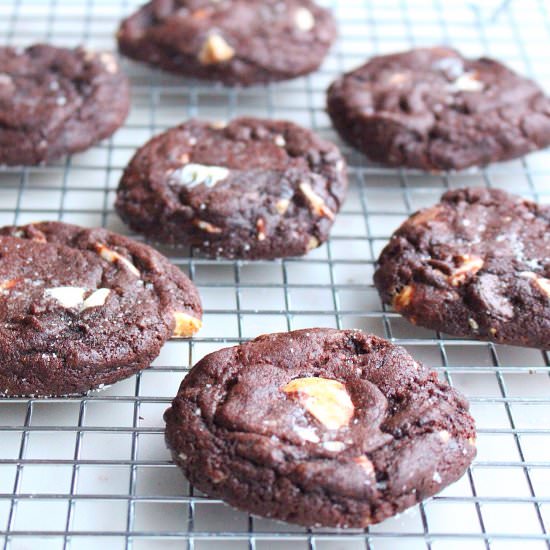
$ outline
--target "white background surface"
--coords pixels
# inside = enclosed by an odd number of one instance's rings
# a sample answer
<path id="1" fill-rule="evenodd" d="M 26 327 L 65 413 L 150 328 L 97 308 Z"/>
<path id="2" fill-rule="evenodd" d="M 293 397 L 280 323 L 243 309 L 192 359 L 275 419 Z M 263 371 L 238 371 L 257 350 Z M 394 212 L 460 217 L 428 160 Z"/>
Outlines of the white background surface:
<path id="1" fill-rule="evenodd" d="M 412 326 L 392 312 L 384 312 L 372 284 L 373 262 L 394 228 L 412 211 L 435 202 L 445 189 L 465 185 L 493 185 L 545 202 L 550 202 L 550 153 L 457 175 L 437 176 L 373 167 L 360 155 L 344 147 L 350 162 L 351 188 L 347 202 L 336 222 L 331 242 L 303 259 L 259 263 L 215 262 L 183 256 L 173 250 L 166 252 L 196 281 L 205 305 L 205 327 L 194 341 L 170 341 L 149 371 L 84 399 L 0 401 L 0 543 L 11 549 L 107 548 L 164 549 L 402 549 L 549 549 L 550 519 L 550 362 L 547 354 L 531 350 L 460 341 Z M 469 397 L 479 430 L 479 453 L 474 465 L 460 481 L 426 503 L 366 531 L 309 530 L 250 517 L 192 492 L 176 468 L 171 465 L 164 444 L 162 415 L 189 366 L 209 352 L 265 332 L 312 326 L 355 327 L 395 339 L 419 359 L 434 367 Z M 155 133 L 191 116 L 225 120 L 241 114 L 287 118 L 310 127 L 337 141 L 324 110 L 325 87 L 341 72 L 356 66 L 370 55 L 426 44 L 450 43 L 469 55 L 490 54 L 535 77 L 550 90 L 548 54 L 550 15 L 547 2 L 513 0 L 492 19 L 497 2 L 482 2 L 478 10 L 466 2 L 435 0 L 329 1 L 340 21 L 341 39 L 320 71 L 313 76 L 264 88 L 231 90 L 172 77 L 126 61 L 133 85 L 133 109 L 125 126 L 111 140 L 50 167 L 0 170 L 0 224 L 22 223 L 44 219 L 59 219 L 84 225 L 100 225 L 128 233 L 111 209 L 119 174 L 136 148 Z M 20 46 L 47 39 L 57 44 L 112 49 L 117 21 L 131 12 L 138 2 L 119 0 L 1 0 L 0 5 L 0 34 L 2 41 Z"/>

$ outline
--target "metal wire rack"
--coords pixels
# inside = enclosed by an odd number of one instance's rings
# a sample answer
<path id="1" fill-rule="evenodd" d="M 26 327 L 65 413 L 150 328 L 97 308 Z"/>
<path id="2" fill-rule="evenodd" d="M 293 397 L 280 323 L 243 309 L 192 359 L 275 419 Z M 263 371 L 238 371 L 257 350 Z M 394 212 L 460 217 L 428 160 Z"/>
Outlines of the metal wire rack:
<path id="1" fill-rule="evenodd" d="M 101 392 L 79 399 L 48 400 L 24 399 L 0 401 L 0 543 L 9 550 L 36 548 L 241 549 L 379 550 L 384 549 L 550 549 L 550 358 L 548 353 L 461 340 L 411 326 L 399 316 L 383 308 L 371 283 L 374 261 L 392 231 L 411 211 L 434 202 L 445 189 L 466 185 L 498 186 L 543 202 L 550 202 L 550 153 L 542 152 L 521 160 L 460 174 L 428 175 L 406 170 L 390 170 L 369 164 L 361 155 L 344 148 L 350 163 L 351 192 L 328 244 L 304 258 L 272 262 L 215 262 L 164 250 L 200 288 L 205 307 L 205 329 L 192 341 L 170 341 L 151 369 Z M 207 353 L 263 333 L 311 326 L 356 327 L 391 338 L 428 364 L 469 397 L 479 430 L 479 456 L 460 482 L 401 516 L 364 530 L 305 529 L 248 516 L 194 491 L 171 463 L 163 441 L 162 415 L 189 366 Z M 324 110 L 325 88 L 336 75 L 361 63 L 367 56 L 423 44 L 448 43 L 471 55 L 491 54 L 550 87 L 547 47 L 550 39 L 550 9 L 544 0 L 472 3 L 458 0 L 326 0 L 340 21 L 340 40 L 321 70 L 313 76 L 263 88 L 232 90 L 177 78 L 125 61 L 133 85 L 133 109 L 125 126 L 109 141 L 48 167 L 0 170 L 0 224 L 56 219 L 128 232 L 111 209 L 119 175 L 135 148 L 155 133 L 191 116 L 222 120 L 243 114 L 293 119 L 336 141 Z M 137 6 L 138 0 L 1 0 L 0 5 L 0 35 L 6 44 L 25 45 L 39 41 L 112 49 L 117 22 Z"/>

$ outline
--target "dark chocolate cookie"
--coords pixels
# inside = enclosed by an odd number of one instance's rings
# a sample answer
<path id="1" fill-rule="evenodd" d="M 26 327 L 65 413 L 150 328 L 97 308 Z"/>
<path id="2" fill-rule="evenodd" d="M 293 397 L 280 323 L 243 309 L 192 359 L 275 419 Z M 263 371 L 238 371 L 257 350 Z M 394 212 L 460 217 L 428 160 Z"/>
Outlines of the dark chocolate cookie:
<path id="1" fill-rule="evenodd" d="M 374 160 L 392 166 L 403 166 L 432 171 L 455 170 L 514 158 L 550 145 L 550 100 L 534 82 L 518 75 L 497 61 L 485 58 L 475 60 L 465 59 L 456 50 L 440 47 L 414 50 L 403 53 L 377 57 L 333 83 L 328 92 L 328 111 L 335 127 L 344 139 Z"/>
<path id="2" fill-rule="evenodd" d="M 189 121 L 154 138 L 138 151 L 124 172 L 117 195 L 116 208 L 122 219 L 135 230 L 164 243 L 193 245 L 207 255 L 235 258 L 261 259 L 303 255 L 325 241 L 345 195 L 347 182 L 345 162 L 335 146 L 319 138 L 310 131 L 288 122 L 241 118 L 224 127 L 199 121 Z"/>
<path id="3" fill-rule="evenodd" d="M 466 400 L 447 384 L 438 380 L 436 373 L 415 362 L 405 350 L 377 337 L 351 330 L 311 329 L 288 333 L 264 335 L 249 343 L 210 354 L 198 363 L 184 380 L 172 405 L 165 413 L 167 442 L 176 463 L 195 486 L 211 497 L 223 499 L 232 505 L 251 513 L 309 526 L 364 527 L 393 515 L 436 493 L 462 475 L 475 455 L 475 427 Z"/>
<path id="4" fill-rule="evenodd" d="M 500 343 L 550 349 L 550 206 L 541 206 L 500 190 L 472 188 L 446 192 L 439 204 L 416 213 L 398 229 L 380 256 L 378 269 L 374 279 L 383 301 L 416 324 L 455 335 L 494 341 Z"/>
<path id="5" fill-rule="evenodd" d="M 121 72 L 113 55 L 107 52 L 93 53 L 82 48 L 72 49 L 57 48 L 49 45 L 36 45 L 23 50 L 0 46 L 0 164 L 16 165 L 21 164 L 33 165 L 51 161 L 63 155 L 84 150 L 93 144 L 109 136 L 122 125 L 127 115 L 129 106 L 129 85 L 127 79 Z"/>
<path id="6" fill-rule="evenodd" d="M 330 13 L 310 0 L 173 0 L 152 0 L 123 22 L 118 33 L 119 49 L 126 56 L 173 72 L 204 79 L 219 81 L 227 85 L 248 85 L 295 78 L 316 70 L 326 55 L 336 36 L 336 25 Z"/>
<path id="7" fill-rule="evenodd" d="M 149 366 L 169 336 L 190 336 L 200 328 L 202 311 L 197 291 L 189 279 L 163 256 L 147 246 L 102 229 L 87 229 L 56 222 L 47 222 L 21 227 L 7 227 L 0 229 L 0 396 L 56 396 L 82 394 L 91 389 L 115 382 Z"/>

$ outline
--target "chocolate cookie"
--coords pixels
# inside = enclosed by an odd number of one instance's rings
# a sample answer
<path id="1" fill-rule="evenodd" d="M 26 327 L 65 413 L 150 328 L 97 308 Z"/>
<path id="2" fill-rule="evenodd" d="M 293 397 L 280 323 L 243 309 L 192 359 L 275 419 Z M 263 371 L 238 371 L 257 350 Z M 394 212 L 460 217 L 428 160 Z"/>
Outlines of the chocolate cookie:
<path id="1" fill-rule="evenodd" d="M 403 166 L 432 171 L 455 170 L 514 158 L 550 145 L 550 100 L 535 83 L 518 75 L 497 61 L 486 58 L 472 60 L 463 58 L 456 50 L 440 47 L 412 50 L 408 52 L 377 57 L 333 83 L 328 92 L 328 111 L 336 129 L 345 140 L 375 161 L 392 166 Z"/>
<path id="2" fill-rule="evenodd" d="M 396 232 L 379 258 L 379 266 L 374 279 L 383 301 L 416 324 L 455 335 L 494 341 L 499 343 L 550 349 L 550 206 L 542 206 L 496 189 L 463 189 L 446 193 L 439 204 L 421 211 L 409 218 Z"/>
<path id="3" fill-rule="evenodd" d="M 0 164 L 16 165 L 23 164 L 33 165 L 51 161 L 63 155 L 84 150 L 93 144 L 109 136 L 122 125 L 127 115 L 129 106 L 129 85 L 127 79 L 120 71 L 114 55 L 106 52 L 94 53 L 81 48 L 73 49 L 56 48 L 48 45 L 36 45 L 23 50 L 0 46 Z"/>
<path id="4" fill-rule="evenodd" d="M 82 394 L 91 389 L 115 382 L 149 366 L 169 336 L 190 336 L 200 328 L 202 311 L 197 291 L 189 279 L 165 258 L 149 247 L 102 229 L 86 229 L 62 223 L 47 222 L 21 227 L 7 227 L 0 229 L 0 396 L 58 396 Z"/>
<path id="5" fill-rule="evenodd" d="M 154 138 L 138 151 L 123 174 L 117 194 L 116 208 L 122 219 L 135 230 L 164 243 L 193 245 L 208 256 L 261 259 L 303 255 L 326 240 L 335 217 L 345 196 L 347 181 L 345 162 L 335 146 L 319 138 L 310 131 L 288 122 L 241 118 L 224 127 L 198 121 L 189 121 Z"/>
<path id="6" fill-rule="evenodd" d="M 446 383 L 438 381 L 436 373 L 415 362 L 405 350 L 377 337 L 351 330 L 310 329 L 280 334 L 264 335 L 249 343 L 210 354 L 196 365 L 182 383 L 177 396 L 165 414 L 167 444 L 171 448 L 174 460 L 193 484 L 208 495 L 251 513 L 309 526 L 364 527 L 393 515 L 436 493 L 462 475 L 475 455 L 475 427 L 465 399 Z"/>
<path id="7" fill-rule="evenodd" d="M 178 0 L 152 0 L 123 22 L 118 33 L 119 50 L 128 57 L 157 66 L 169 71 L 203 79 L 219 81 L 227 85 L 248 85 L 290 79 L 312 72 L 318 68 L 336 37 L 336 25 L 330 13 L 309 0 Z"/>

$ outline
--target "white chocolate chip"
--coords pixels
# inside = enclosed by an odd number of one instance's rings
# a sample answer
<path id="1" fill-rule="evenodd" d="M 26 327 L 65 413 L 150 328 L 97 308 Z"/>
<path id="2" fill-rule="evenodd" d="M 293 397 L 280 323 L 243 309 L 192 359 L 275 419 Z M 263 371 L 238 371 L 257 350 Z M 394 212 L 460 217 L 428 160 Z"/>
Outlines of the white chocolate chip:
<path id="1" fill-rule="evenodd" d="M 440 476 L 439 472 L 435 471 L 432 478 L 434 482 L 440 484 L 442 481 L 441 474 Z"/>
<path id="2" fill-rule="evenodd" d="M 450 439 L 451 438 L 450 433 L 446 430 L 442 430 L 438 432 L 438 434 L 439 436 L 444 443 L 447 443 Z"/>
<path id="3" fill-rule="evenodd" d="M 234 49 L 230 46 L 222 36 L 217 34 L 210 34 L 204 43 L 199 54 L 198 59 L 202 64 L 207 65 L 220 63 L 228 61 L 234 57 L 235 53 Z"/>
<path id="4" fill-rule="evenodd" d="M 81 311 L 94 307 L 99 307 L 104 305 L 110 293 L 110 289 L 104 288 L 100 288 L 91 294 L 82 304 Z"/>
<path id="5" fill-rule="evenodd" d="M 296 27 L 300 30 L 306 32 L 312 30 L 315 25 L 315 19 L 311 11 L 304 7 L 299 7 L 294 14 L 294 22 Z"/>
<path id="6" fill-rule="evenodd" d="M 189 188 L 193 188 L 202 184 L 207 187 L 211 188 L 227 178 L 230 172 L 227 168 L 222 167 L 197 164 L 187 164 L 173 172 L 172 176 L 177 182 L 179 184 Z"/>

